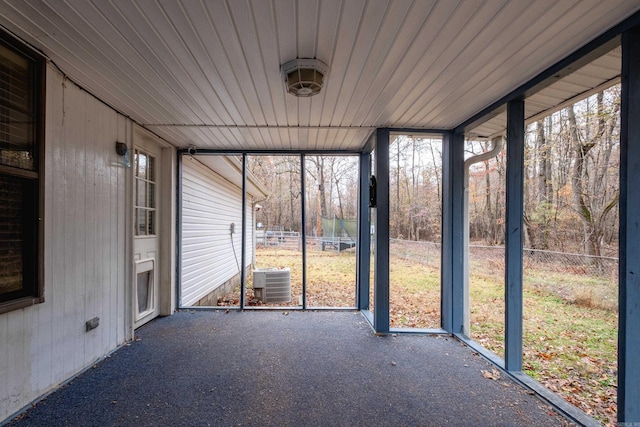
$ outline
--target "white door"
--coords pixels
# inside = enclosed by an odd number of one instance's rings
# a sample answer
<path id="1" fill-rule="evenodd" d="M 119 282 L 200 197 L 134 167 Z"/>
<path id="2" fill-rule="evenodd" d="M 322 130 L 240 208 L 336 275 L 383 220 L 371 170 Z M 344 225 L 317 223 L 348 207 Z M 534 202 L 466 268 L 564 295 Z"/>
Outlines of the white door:
<path id="1" fill-rule="evenodd" d="M 134 186 L 134 216 L 135 226 L 133 255 L 135 278 L 133 284 L 133 311 L 134 329 L 139 327 L 158 316 L 159 310 L 159 223 L 158 194 L 159 196 L 160 177 L 159 173 L 161 150 L 157 145 L 150 141 L 141 139 L 134 142 L 133 164 Z"/>

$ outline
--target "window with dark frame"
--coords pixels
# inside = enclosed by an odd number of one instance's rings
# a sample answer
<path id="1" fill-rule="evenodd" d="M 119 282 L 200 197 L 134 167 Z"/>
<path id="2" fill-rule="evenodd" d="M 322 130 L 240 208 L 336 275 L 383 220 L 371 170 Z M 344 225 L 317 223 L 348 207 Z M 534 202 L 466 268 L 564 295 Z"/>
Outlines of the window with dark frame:
<path id="1" fill-rule="evenodd" d="M 42 180 L 43 128 L 42 119 L 44 68 L 44 61 L 39 55 L 21 46 L 13 38 L 0 31 L 0 243 L 0 313 L 38 303 L 43 301 L 42 274 L 43 259 L 41 246 L 42 226 Z"/>

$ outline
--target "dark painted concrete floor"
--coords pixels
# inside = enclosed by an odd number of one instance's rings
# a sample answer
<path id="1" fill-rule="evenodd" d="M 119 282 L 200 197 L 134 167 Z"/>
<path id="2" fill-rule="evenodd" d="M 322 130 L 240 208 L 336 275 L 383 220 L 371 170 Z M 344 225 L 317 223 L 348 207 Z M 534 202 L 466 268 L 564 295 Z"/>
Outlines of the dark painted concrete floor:
<path id="1" fill-rule="evenodd" d="M 236 425 L 281 426 L 554 426 L 570 424 L 539 399 L 503 375 L 498 379 L 486 378 L 482 371 L 491 373 L 492 367 L 473 351 L 451 337 L 408 335 L 379 337 L 374 334 L 360 313 L 344 312 L 281 312 L 265 311 L 233 312 L 212 311 L 184 312 L 156 320 L 137 331 L 137 339 L 46 398 L 10 425 L 21 426 L 227 426 Z"/>

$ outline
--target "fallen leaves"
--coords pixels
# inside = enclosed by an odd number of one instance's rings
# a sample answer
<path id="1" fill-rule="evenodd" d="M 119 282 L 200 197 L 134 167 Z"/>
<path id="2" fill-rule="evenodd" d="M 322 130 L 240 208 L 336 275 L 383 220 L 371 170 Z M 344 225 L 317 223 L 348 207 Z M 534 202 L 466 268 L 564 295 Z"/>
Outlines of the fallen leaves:
<path id="1" fill-rule="evenodd" d="M 550 360 L 554 355 L 553 353 L 549 353 L 539 352 L 539 356 L 543 358 L 543 359 Z"/>
<path id="2" fill-rule="evenodd" d="M 496 381 L 500 379 L 501 377 L 501 372 L 494 368 L 492 368 L 491 371 L 485 370 L 481 370 L 483 378 L 490 379 Z"/>

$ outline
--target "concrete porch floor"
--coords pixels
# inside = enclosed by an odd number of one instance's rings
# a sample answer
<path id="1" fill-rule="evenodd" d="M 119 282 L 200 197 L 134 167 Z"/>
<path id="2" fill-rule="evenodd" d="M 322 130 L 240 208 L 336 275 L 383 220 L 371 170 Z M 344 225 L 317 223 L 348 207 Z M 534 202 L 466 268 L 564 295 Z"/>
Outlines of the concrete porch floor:
<path id="1" fill-rule="evenodd" d="M 572 424 L 540 399 L 502 374 L 499 379 L 486 378 L 482 372 L 492 372 L 492 366 L 462 343 L 448 336 L 401 335 L 380 337 L 375 335 L 361 314 L 356 312 L 204 311 L 183 311 L 172 316 L 158 319 L 136 331 L 136 339 L 47 397 L 9 424 L 17 426 L 223 426 L 231 425 L 294 426 L 563 426 Z"/>

